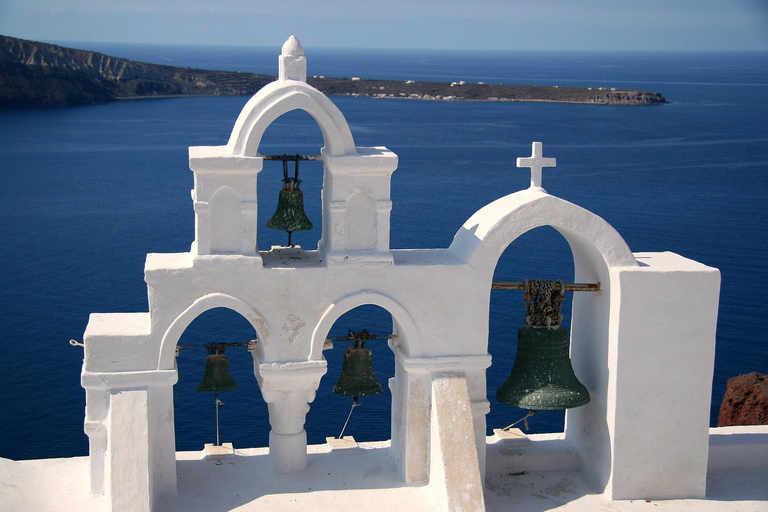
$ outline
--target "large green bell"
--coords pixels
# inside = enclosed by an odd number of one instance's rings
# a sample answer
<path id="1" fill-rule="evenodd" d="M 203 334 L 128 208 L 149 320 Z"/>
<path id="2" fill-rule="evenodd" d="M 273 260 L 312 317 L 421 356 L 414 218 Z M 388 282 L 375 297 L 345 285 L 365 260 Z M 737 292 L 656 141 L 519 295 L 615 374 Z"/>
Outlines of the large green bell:
<path id="1" fill-rule="evenodd" d="M 198 391 L 216 391 L 214 392 L 235 390 L 239 387 L 230 374 L 228 360 L 227 356 L 223 354 L 212 354 L 207 356 L 204 376 L 198 387 Z"/>
<path id="2" fill-rule="evenodd" d="M 291 236 L 292 232 L 310 230 L 314 227 L 306 215 L 304 208 L 303 193 L 300 189 L 301 180 L 298 180 L 300 155 L 296 155 L 295 160 L 295 169 L 293 178 L 288 178 L 287 156 L 283 156 L 283 167 L 284 179 L 282 180 L 283 188 L 280 192 L 276 210 L 272 217 L 267 223 L 268 228 L 285 231 L 288 233 L 288 245 L 291 246 Z"/>
<path id="3" fill-rule="evenodd" d="M 307 217 L 304 210 L 303 192 L 299 188 L 301 181 L 293 178 L 282 179 L 283 188 L 280 192 L 277 207 L 275 212 L 271 219 L 266 223 L 268 228 L 289 232 L 310 230 L 314 227 L 311 222 Z"/>
<path id="4" fill-rule="evenodd" d="M 333 388 L 333 392 L 340 395 L 356 397 L 363 396 L 374 396 L 383 392 L 382 386 L 376 378 L 374 372 L 372 362 L 372 354 L 369 348 L 359 348 L 354 346 L 347 349 L 344 353 L 342 370 L 339 378 Z"/>
<path id="5" fill-rule="evenodd" d="M 517 355 L 509 378 L 499 387 L 496 397 L 500 403 L 524 409 L 537 410 L 560 410 L 586 405 L 590 400 L 588 389 L 576 378 L 569 356 L 569 334 L 565 328 L 527 327 L 519 328 Z"/>

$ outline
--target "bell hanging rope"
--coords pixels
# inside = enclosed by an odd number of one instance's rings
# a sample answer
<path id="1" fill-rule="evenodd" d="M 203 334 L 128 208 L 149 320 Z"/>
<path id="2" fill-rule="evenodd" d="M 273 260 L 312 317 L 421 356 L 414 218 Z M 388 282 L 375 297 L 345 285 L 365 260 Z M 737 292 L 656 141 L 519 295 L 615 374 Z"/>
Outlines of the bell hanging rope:
<path id="1" fill-rule="evenodd" d="M 526 325 L 518 330 L 518 344 L 516 358 L 509 378 L 499 387 L 496 397 L 500 403 L 524 409 L 537 410 L 560 410 L 586 405 L 590 400 L 588 391 L 575 375 L 569 356 L 569 335 L 567 330 L 560 326 L 562 319 L 560 310 L 564 297 L 565 286 L 562 281 L 537 281 L 525 281 Z"/>
<path id="2" fill-rule="evenodd" d="M 290 157 L 284 154 L 282 159 L 283 167 L 284 179 L 282 180 L 283 188 L 280 192 L 275 213 L 267 223 L 268 228 L 285 231 L 288 233 L 288 246 L 292 247 L 291 236 L 294 231 L 303 231 L 310 230 L 314 227 L 307 217 L 304 208 L 303 192 L 299 189 L 302 180 L 298 180 L 300 155 L 296 155 L 295 160 L 294 178 L 288 178 L 288 161 Z"/>

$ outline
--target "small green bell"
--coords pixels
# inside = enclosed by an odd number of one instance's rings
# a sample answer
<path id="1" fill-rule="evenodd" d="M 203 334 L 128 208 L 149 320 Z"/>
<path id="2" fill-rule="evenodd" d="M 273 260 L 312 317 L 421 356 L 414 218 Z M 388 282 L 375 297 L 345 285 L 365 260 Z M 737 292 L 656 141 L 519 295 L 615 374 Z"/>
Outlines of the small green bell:
<path id="1" fill-rule="evenodd" d="M 372 363 L 372 354 L 369 348 L 359 348 L 353 345 L 344 352 L 343 364 L 341 374 L 333 388 L 333 392 L 339 395 L 356 397 L 365 396 L 374 396 L 383 392 L 383 388 L 375 376 Z"/>
<path id="2" fill-rule="evenodd" d="M 524 409 L 537 410 L 558 410 L 579 407 L 587 404 L 590 400 L 588 389 L 576 378 L 569 356 L 569 333 L 564 327 L 551 328 L 526 326 L 518 329 L 518 345 L 516 358 L 509 378 L 499 387 L 496 397 L 500 403 Z"/>
<path id="3" fill-rule="evenodd" d="M 239 387 L 232 377 L 229 370 L 228 358 L 225 354 L 216 353 L 207 356 L 204 376 L 198 387 L 198 391 L 212 391 L 217 392 L 234 390 Z"/>
<path id="4" fill-rule="evenodd" d="M 276 210 L 273 216 L 266 224 L 268 228 L 285 231 L 289 234 L 289 238 L 288 245 L 291 246 L 291 234 L 295 231 L 303 231 L 310 230 L 314 227 L 311 222 L 306 216 L 304 208 L 303 192 L 299 188 L 301 181 L 298 177 L 299 158 L 297 154 L 296 161 L 295 174 L 293 178 L 288 178 L 287 163 L 287 159 L 283 160 L 284 179 L 282 180 L 283 188 L 280 192 Z"/>

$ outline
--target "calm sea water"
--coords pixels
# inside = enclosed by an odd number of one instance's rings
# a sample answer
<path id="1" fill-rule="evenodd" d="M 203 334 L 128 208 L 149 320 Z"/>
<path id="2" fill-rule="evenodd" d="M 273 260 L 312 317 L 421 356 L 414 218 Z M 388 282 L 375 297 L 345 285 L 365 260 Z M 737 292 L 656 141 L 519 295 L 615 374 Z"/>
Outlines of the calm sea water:
<path id="1" fill-rule="evenodd" d="M 766 326 L 768 226 L 768 64 L 767 54 L 582 54 L 389 51 L 308 49 L 309 74 L 421 80 L 459 80 L 550 85 L 634 88 L 662 92 L 671 104 L 654 107 L 605 107 L 561 104 L 441 102 L 332 98 L 349 121 L 357 146 L 385 145 L 401 157 L 392 179 L 392 248 L 448 247 L 456 230 L 472 213 L 494 199 L 528 186 L 528 172 L 514 167 L 515 157 L 529 155 L 531 141 L 544 141 L 545 156 L 557 157 L 558 167 L 544 172 L 546 190 L 601 215 L 621 233 L 633 251 L 672 251 L 722 270 L 722 283 L 712 414 L 714 424 L 727 377 L 752 371 L 768 372 L 768 330 Z M 19 459 L 87 454 L 87 439 L 82 431 L 85 393 L 78 382 L 83 350 L 68 345 L 69 338 L 81 339 L 90 313 L 147 311 L 143 266 L 146 252 L 186 252 L 193 239 L 192 176 L 187 164 L 187 146 L 224 144 L 246 97 L 133 100 L 103 106 L 0 112 L 0 229 L 4 243 L 0 301 L 5 362 L 0 377 L 6 398 L 0 404 L 3 423 L 0 456 Z M 185 66 L 276 74 L 279 49 L 95 44 L 75 45 L 133 59 Z M 227 351 L 239 389 L 223 395 L 222 439 L 241 447 L 267 445 L 269 428 L 267 409 L 253 377 L 251 358 L 244 349 Z M 177 449 L 195 450 L 214 440 L 213 398 L 195 390 L 203 372 L 204 351 L 186 350 L 179 355 L 180 380 L 175 389 Z M 488 372 L 491 428 L 505 426 L 523 413 L 494 402 L 495 390 L 510 372 L 523 307 L 520 292 L 492 292 L 490 349 L 494 363 Z M 573 278 L 572 260 L 565 240 L 550 228 L 539 228 L 519 239 L 502 255 L 496 279 Z M 305 424 L 311 444 L 339 433 L 351 403 L 330 391 L 340 371 L 342 349 L 325 352 L 330 365 Z M 318 153 L 323 139 L 307 114 L 290 113 L 280 118 L 266 133 L 261 152 Z M 244 320 L 228 310 L 211 310 L 192 322 L 181 342 L 246 341 L 257 335 Z M 353 416 L 347 431 L 361 441 L 389 438 L 389 391 L 366 400 Z M 355 328 L 389 333 L 390 315 L 374 306 L 348 312 L 334 327 L 334 336 Z M 280 175 L 277 165 L 260 174 L 260 218 L 267 219 L 274 211 Z M 318 221 L 321 178 L 318 164 L 308 164 L 302 174 L 309 217 Z M 385 345 L 373 345 L 377 376 L 383 382 L 393 374 L 393 356 Z M 536 432 L 562 430 L 562 413 L 536 415 L 530 426 Z M 284 242 L 285 234 L 259 228 L 260 248 Z M 318 231 L 294 234 L 301 246 L 313 248 L 319 237 Z"/>

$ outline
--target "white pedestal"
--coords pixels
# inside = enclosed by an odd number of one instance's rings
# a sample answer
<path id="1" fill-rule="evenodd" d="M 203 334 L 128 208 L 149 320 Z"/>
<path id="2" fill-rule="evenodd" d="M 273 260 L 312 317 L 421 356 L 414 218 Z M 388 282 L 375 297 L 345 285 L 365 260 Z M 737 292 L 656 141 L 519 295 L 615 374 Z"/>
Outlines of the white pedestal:
<path id="1" fill-rule="evenodd" d="M 338 449 L 342 449 L 357 448 L 358 445 L 353 436 L 343 436 L 341 439 L 333 437 L 326 437 L 326 441 L 329 446 L 332 450 Z"/>
<path id="2" fill-rule="evenodd" d="M 233 443 L 224 443 L 218 446 L 211 443 L 206 443 L 203 452 L 203 459 L 209 459 L 220 460 L 227 457 L 234 455 Z"/>

